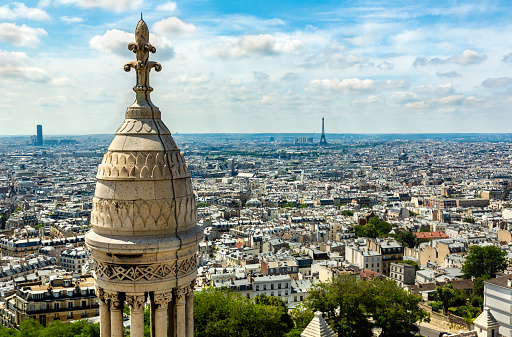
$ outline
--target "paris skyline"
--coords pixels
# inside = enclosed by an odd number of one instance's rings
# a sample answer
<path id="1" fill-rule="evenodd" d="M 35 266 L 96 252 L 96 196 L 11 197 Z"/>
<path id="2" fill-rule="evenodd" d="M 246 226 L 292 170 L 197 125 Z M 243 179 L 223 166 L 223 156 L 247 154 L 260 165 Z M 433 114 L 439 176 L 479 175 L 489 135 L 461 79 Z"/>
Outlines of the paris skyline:
<path id="1" fill-rule="evenodd" d="M 139 0 L 44 0 L 11 2 L 0 6 L 0 84 L 5 96 L 0 105 L 0 121 L 5 126 L 0 135 L 32 135 L 36 124 L 43 124 L 47 135 L 109 133 L 121 124 L 126 107 L 133 102 L 134 73 L 125 73 L 122 65 L 136 58 L 126 45 L 133 40 L 133 28 L 142 13 L 152 35 L 149 39 L 158 51 L 149 58 L 162 64 L 162 72 L 151 74 L 152 98 L 172 132 L 189 133 L 284 133 L 321 133 L 321 117 L 325 115 L 326 133 L 432 133 L 455 132 L 509 132 L 512 77 L 512 46 L 507 38 L 512 31 L 510 21 L 511 5 L 498 2 L 455 1 L 451 2 L 413 2 L 365 1 L 354 4 L 297 1 L 244 3 L 221 1 L 201 1 L 171 2 Z"/>

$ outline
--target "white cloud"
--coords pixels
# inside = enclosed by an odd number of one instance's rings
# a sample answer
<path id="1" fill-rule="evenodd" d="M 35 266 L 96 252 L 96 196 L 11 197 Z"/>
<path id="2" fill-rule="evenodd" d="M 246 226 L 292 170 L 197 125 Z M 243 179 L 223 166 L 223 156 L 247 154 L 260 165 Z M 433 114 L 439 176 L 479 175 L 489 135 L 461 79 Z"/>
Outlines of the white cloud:
<path id="1" fill-rule="evenodd" d="M 447 111 L 445 106 L 456 106 L 464 104 L 467 105 L 477 105 L 483 103 L 485 100 L 481 98 L 477 98 L 473 96 L 467 97 L 467 98 L 463 95 L 450 95 L 445 97 L 437 98 L 433 98 L 427 101 L 422 100 L 422 101 L 411 102 L 406 104 L 406 107 L 411 108 L 417 109 L 436 108 L 440 111 Z"/>
<path id="2" fill-rule="evenodd" d="M 290 72 L 285 74 L 284 74 L 281 79 L 282 80 L 291 81 L 296 80 L 300 78 L 300 75 L 298 73 Z"/>
<path id="3" fill-rule="evenodd" d="M 468 49 L 463 51 L 460 55 L 456 55 L 446 58 L 440 58 L 436 57 L 429 60 L 423 57 L 417 57 L 414 61 L 413 65 L 414 67 L 430 65 L 438 65 L 451 63 L 461 65 L 466 65 L 477 64 L 482 62 L 487 59 L 487 55 L 478 53 L 479 52 L 472 50 Z"/>
<path id="4" fill-rule="evenodd" d="M 491 88 L 495 88 L 504 87 L 512 85 L 512 78 L 508 77 L 502 77 L 500 78 L 489 78 L 483 81 L 482 84 L 484 87 Z"/>
<path id="5" fill-rule="evenodd" d="M 353 104 L 360 105 L 373 105 L 377 103 L 380 103 L 381 101 L 379 97 L 375 95 L 369 95 L 367 98 L 363 99 L 356 99 L 352 101 Z"/>
<path id="6" fill-rule="evenodd" d="M 391 103 L 399 104 L 402 103 L 407 103 L 419 101 L 419 97 L 415 94 L 416 93 L 399 91 L 392 94 L 389 99 Z"/>
<path id="7" fill-rule="evenodd" d="M 177 17 L 170 17 L 156 22 L 152 27 L 155 32 L 162 35 L 170 35 L 172 36 L 177 35 L 188 34 L 195 33 L 196 29 L 195 25 L 191 24 L 185 23 Z"/>
<path id="8" fill-rule="evenodd" d="M 439 85 L 435 84 L 431 85 L 421 85 L 417 86 L 414 90 L 414 92 L 424 94 L 440 95 L 439 96 L 450 94 L 454 92 L 454 89 L 451 83 L 447 83 L 445 84 Z"/>
<path id="9" fill-rule="evenodd" d="M 504 55 L 502 59 L 502 62 L 512 62 L 512 53 L 507 53 L 509 54 Z"/>
<path id="10" fill-rule="evenodd" d="M 170 81 L 169 79 L 169 83 L 175 83 L 186 84 L 184 83 L 196 84 L 209 82 L 209 80 L 207 76 L 203 74 L 199 74 L 194 76 L 190 76 L 186 74 L 181 74 L 183 75 L 174 76 Z"/>
<path id="11" fill-rule="evenodd" d="M 264 56 L 280 54 L 301 54 L 306 50 L 306 46 L 299 39 L 288 39 L 284 41 L 276 41 L 274 37 L 268 34 L 263 34 L 259 35 L 246 35 L 240 38 L 236 43 L 226 42 L 217 43 L 203 48 L 202 53 L 205 57 L 214 58 L 220 58 L 237 59 L 247 57 Z"/>
<path id="12" fill-rule="evenodd" d="M 5 20 L 12 21 L 18 19 L 27 19 L 39 21 L 46 20 L 50 19 L 49 15 L 43 10 L 39 8 L 31 8 L 22 3 L 14 2 L 9 5 L 5 5 L 0 7 L 0 20 Z"/>
<path id="13" fill-rule="evenodd" d="M 442 73 L 437 72 L 436 75 L 436 76 L 440 77 L 453 78 L 462 76 L 461 74 L 455 71 L 450 71 L 452 72 Z"/>
<path id="14" fill-rule="evenodd" d="M 51 79 L 50 84 L 57 86 L 69 86 L 73 85 L 73 82 L 70 78 L 66 77 L 61 77 L 59 78 Z"/>
<path id="15" fill-rule="evenodd" d="M 50 78 L 45 70 L 35 67 L 20 67 L 9 65 L 4 66 L 0 66 L 0 76 L 3 78 L 19 78 L 28 80 L 36 82 L 47 82 Z"/>
<path id="16" fill-rule="evenodd" d="M 440 104 L 447 105 L 458 105 L 462 103 L 465 99 L 464 95 L 451 95 L 444 97 L 440 98 L 437 100 Z"/>
<path id="17" fill-rule="evenodd" d="M 106 10 L 111 10 L 116 12 L 120 12 L 134 9 L 138 8 L 143 4 L 144 0 L 57 0 L 58 3 L 64 4 L 75 5 L 78 7 L 87 9 L 96 8 L 100 8 Z"/>
<path id="18" fill-rule="evenodd" d="M 270 77 L 269 74 L 259 71 L 253 71 L 253 76 L 254 80 L 259 81 L 268 81 Z"/>
<path id="19" fill-rule="evenodd" d="M 15 24 L 11 23 L 7 23 L 3 22 L 5 23 L 0 23 L 0 41 L 10 43 L 15 46 L 24 46 L 33 48 L 37 46 L 40 42 L 39 37 L 41 35 L 47 35 L 46 30 L 39 28 L 32 28 L 25 25 L 19 26 Z"/>
<path id="20" fill-rule="evenodd" d="M 388 90 L 401 89 L 407 88 L 410 86 L 410 82 L 408 78 L 399 78 L 401 79 L 386 80 L 380 81 L 376 83 L 379 88 L 384 90 Z"/>
<path id="21" fill-rule="evenodd" d="M 104 35 L 100 36 L 101 35 L 94 36 L 89 42 L 89 46 L 93 49 L 95 49 L 101 52 L 118 54 L 124 56 L 130 55 L 128 48 L 128 44 L 134 41 L 135 38 L 133 33 L 130 33 L 115 29 L 106 31 Z M 155 46 L 161 58 L 172 58 L 174 55 L 174 49 L 168 40 L 152 34 L 150 34 L 150 42 Z"/>
<path id="22" fill-rule="evenodd" d="M 60 95 L 62 96 L 46 97 L 42 97 L 35 101 L 34 104 L 38 105 L 47 106 L 51 106 L 62 105 L 62 104 L 67 102 L 68 100 L 67 96 L 66 96 Z"/>
<path id="23" fill-rule="evenodd" d="M 331 79 L 318 80 L 314 80 L 310 81 L 308 90 L 315 91 L 327 90 L 332 91 L 339 91 L 343 92 L 350 91 L 354 92 L 355 91 L 363 92 L 368 91 L 372 91 L 374 88 L 374 81 L 369 79 L 362 80 L 358 78 L 353 78 L 349 79 L 345 79 L 341 80 L 336 79 L 330 80 Z"/>
<path id="24" fill-rule="evenodd" d="M 300 66 L 307 68 L 315 68 L 324 67 L 336 69 L 340 68 L 349 67 L 354 65 L 367 63 L 369 62 L 368 58 L 364 56 L 351 53 L 345 53 L 344 51 L 345 47 L 343 45 L 339 45 L 337 41 L 331 41 L 331 43 L 320 52 L 307 59 L 305 63 Z"/>
<path id="25" fill-rule="evenodd" d="M 84 19 L 79 17 L 73 17 L 63 16 L 59 18 L 66 23 L 80 23 L 84 21 Z"/>
<path id="26" fill-rule="evenodd" d="M 14 52 L 4 51 L 0 50 L 0 60 L 1 58 L 3 64 L 15 66 L 15 65 L 19 65 L 29 60 L 29 59 L 26 53 L 22 52 Z"/>
<path id="27" fill-rule="evenodd" d="M 178 5 L 174 2 L 170 1 L 165 3 L 164 3 L 157 6 L 156 9 L 158 11 L 169 11 L 171 12 L 176 10 L 177 6 Z"/>

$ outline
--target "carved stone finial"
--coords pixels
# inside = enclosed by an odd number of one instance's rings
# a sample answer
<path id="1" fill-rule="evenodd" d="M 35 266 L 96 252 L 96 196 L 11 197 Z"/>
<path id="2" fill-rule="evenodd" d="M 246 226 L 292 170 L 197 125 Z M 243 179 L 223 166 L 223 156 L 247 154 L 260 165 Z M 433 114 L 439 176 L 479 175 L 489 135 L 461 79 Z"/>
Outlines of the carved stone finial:
<path id="1" fill-rule="evenodd" d="M 138 24 L 135 31 L 135 42 L 129 43 L 127 48 L 136 54 L 137 61 L 129 62 L 125 64 L 124 69 L 128 73 L 133 67 L 136 72 L 136 85 L 133 89 L 136 93 L 136 100 L 135 104 L 139 106 L 147 106 L 154 107 L 149 97 L 149 93 L 153 90 L 149 84 L 149 74 L 152 67 L 158 72 L 162 69 L 161 65 L 157 62 L 149 61 L 149 53 L 156 53 L 156 48 L 149 43 L 149 30 L 145 22 L 141 19 Z"/>

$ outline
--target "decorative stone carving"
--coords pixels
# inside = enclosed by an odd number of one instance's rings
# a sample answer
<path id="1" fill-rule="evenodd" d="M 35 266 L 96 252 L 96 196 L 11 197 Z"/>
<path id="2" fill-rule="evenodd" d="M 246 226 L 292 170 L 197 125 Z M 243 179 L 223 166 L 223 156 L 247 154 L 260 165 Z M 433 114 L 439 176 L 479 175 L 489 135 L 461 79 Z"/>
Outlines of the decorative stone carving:
<path id="1" fill-rule="evenodd" d="M 143 311 L 144 309 L 144 305 L 146 296 L 144 294 L 140 295 L 126 295 L 126 299 L 125 300 L 128 305 L 132 311 Z"/>
<path id="2" fill-rule="evenodd" d="M 197 265 L 197 258 L 195 254 L 194 256 L 183 260 L 178 263 L 164 264 L 140 265 L 135 266 L 127 265 L 110 264 L 96 261 L 95 268 L 96 277 L 112 280 L 127 280 L 134 281 L 145 280 L 150 281 L 156 279 L 164 279 L 178 275 L 186 274 L 196 269 Z"/>
<path id="3" fill-rule="evenodd" d="M 121 298 L 121 294 L 118 292 L 104 292 L 104 294 L 105 298 L 109 301 L 111 310 L 120 309 L 120 307 L 123 302 Z"/>
<path id="4" fill-rule="evenodd" d="M 109 305 L 109 299 L 108 294 L 106 294 L 103 288 L 95 286 L 95 292 L 99 300 L 104 304 Z"/>
<path id="5" fill-rule="evenodd" d="M 127 228 L 131 229 L 134 227 L 144 230 L 171 228 L 176 228 L 176 219 L 174 213 L 174 201 L 171 199 L 149 200 L 122 201 L 93 198 L 93 209 L 91 213 L 91 223 L 95 225 L 114 228 Z M 191 195 L 186 197 L 177 198 L 176 203 L 178 207 L 177 215 L 179 222 L 190 223 L 195 223 L 197 219 L 195 196 Z"/>
<path id="6" fill-rule="evenodd" d="M 188 292 L 190 287 L 188 286 L 184 287 L 178 287 L 173 289 L 174 291 L 174 295 L 176 299 L 179 302 L 181 302 L 186 299 L 185 298 Z"/>
<path id="7" fill-rule="evenodd" d="M 171 292 L 167 292 L 165 293 L 156 293 L 154 294 L 153 303 L 155 304 L 155 308 L 156 310 L 166 308 L 164 307 L 168 304 L 167 303 L 171 302 L 173 298 L 173 294 Z"/>
<path id="8" fill-rule="evenodd" d="M 194 255 L 193 256 L 178 263 L 178 267 L 177 270 L 178 274 L 185 274 L 189 272 L 191 270 L 195 270 L 197 266 L 197 257 L 198 256 Z"/>
<path id="9" fill-rule="evenodd" d="M 98 168 L 97 179 L 112 180 L 130 179 L 151 180 L 158 180 L 190 178 L 190 171 L 184 159 L 182 154 L 177 151 L 172 151 L 167 153 L 162 152 L 134 153 L 129 153 L 107 152 Z M 170 156 L 171 168 L 169 172 L 168 164 L 169 162 L 167 156 Z"/>

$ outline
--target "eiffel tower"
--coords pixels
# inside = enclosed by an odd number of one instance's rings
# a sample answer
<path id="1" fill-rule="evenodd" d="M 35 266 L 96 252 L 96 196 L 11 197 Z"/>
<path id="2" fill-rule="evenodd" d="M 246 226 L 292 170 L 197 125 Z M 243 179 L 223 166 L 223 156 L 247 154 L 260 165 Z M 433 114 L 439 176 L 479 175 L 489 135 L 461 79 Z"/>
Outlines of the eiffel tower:
<path id="1" fill-rule="evenodd" d="M 322 117 L 322 132 L 320 140 L 319 145 L 327 145 L 327 142 L 325 137 L 324 124 L 324 117 Z"/>

